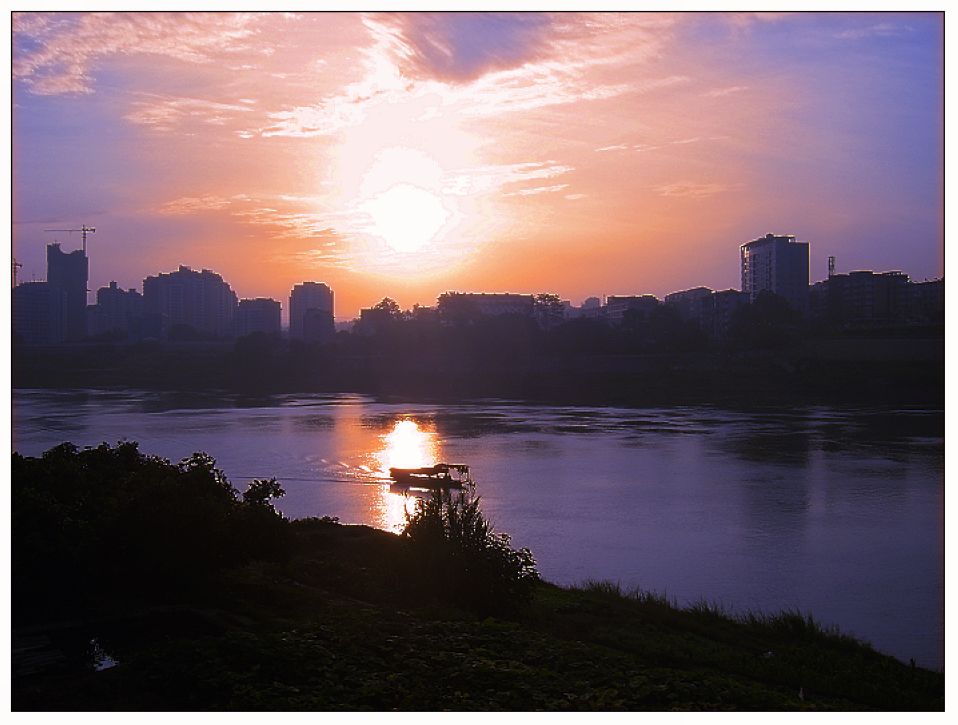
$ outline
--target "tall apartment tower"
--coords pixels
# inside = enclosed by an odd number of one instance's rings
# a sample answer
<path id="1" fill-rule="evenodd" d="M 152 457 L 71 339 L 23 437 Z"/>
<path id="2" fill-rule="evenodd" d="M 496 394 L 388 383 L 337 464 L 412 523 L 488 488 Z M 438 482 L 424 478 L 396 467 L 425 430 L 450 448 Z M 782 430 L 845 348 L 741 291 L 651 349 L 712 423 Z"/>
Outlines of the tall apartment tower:
<path id="1" fill-rule="evenodd" d="M 809 243 L 795 241 L 794 235 L 779 235 L 768 234 L 741 246 L 741 269 L 742 291 L 752 303 L 761 291 L 770 291 L 782 297 L 797 311 L 805 315 L 808 304 L 809 256 Z"/>
<path id="2" fill-rule="evenodd" d="M 233 320 L 237 304 L 237 296 L 219 274 L 206 269 L 198 272 L 181 265 L 177 271 L 148 277 L 143 282 L 143 310 L 146 317 L 160 322 L 156 326 L 163 335 L 173 326 L 187 326 L 204 335 L 217 338 L 231 337 L 233 333 Z"/>
<path id="3" fill-rule="evenodd" d="M 88 276 L 88 259 L 83 249 L 64 254 L 58 243 L 54 243 L 47 246 L 47 282 L 51 288 L 62 290 L 66 297 L 66 306 L 64 324 L 64 340 L 69 341 L 79 340 L 87 336 L 86 321 L 86 307 Z"/>
<path id="4" fill-rule="evenodd" d="M 326 284 L 307 281 L 294 286 L 290 294 L 289 303 L 290 326 L 289 331 L 291 338 L 309 341 L 327 341 L 335 334 L 334 315 L 334 293 Z"/>

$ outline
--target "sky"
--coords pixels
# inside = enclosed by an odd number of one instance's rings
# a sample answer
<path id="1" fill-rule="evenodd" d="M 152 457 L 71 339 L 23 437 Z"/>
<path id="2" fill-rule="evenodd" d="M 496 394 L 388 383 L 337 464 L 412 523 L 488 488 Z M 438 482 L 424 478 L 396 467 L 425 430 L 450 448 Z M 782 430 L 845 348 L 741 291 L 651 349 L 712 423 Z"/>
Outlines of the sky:
<path id="1" fill-rule="evenodd" d="M 937 13 L 304 13 L 14 13 L 12 20 L 12 247 L 22 281 L 45 278 L 45 246 L 58 240 L 66 251 L 80 247 L 80 235 L 44 230 L 89 225 L 90 290 L 110 283 L 141 290 L 144 277 L 186 266 L 220 273 L 240 297 L 274 297 L 286 306 L 292 285 L 308 280 L 328 283 L 336 294 L 336 318 L 349 319 L 388 295 L 405 308 L 432 304 L 443 291 L 552 292 L 579 305 L 589 295 L 667 293 L 692 287 L 739 288 L 739 245 L 768 232 L 793 234 L 811 244 L 810 281 L 824 279 L 829 255 L 837 257 L 837 270 L 901 270 L 918 280 L 943 276 L 943 17 Z"/>

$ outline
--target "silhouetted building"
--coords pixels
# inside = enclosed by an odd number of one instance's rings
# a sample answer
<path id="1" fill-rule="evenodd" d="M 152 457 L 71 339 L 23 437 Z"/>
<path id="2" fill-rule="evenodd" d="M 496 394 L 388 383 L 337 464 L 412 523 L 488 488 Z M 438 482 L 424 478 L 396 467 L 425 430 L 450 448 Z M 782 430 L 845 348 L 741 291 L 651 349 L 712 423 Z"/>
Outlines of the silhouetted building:
<path id="1" fill-rule="evenodd" d="M 67 329 L 68 301 L 67 293 L 62 289 L 45 282 L 25 282 L 12 289 L 12 331 L 14 339 L 27 344 L 60 344 L 66 339 Z"/>
<path id="2" fill-rule="evenodd" d="M 437 307 L 433 306 L 422 306 L 417 304 L 412 307 L 410 319 L 414 321 L 420 321 L 424 323 L 437 323 L 439 320 L 439 312 Z"/>
<path id="3" fill-rule="evenodd" d="M 441 321 L 445 324 L 460 324 L 484 317 L 514 316 L 533 317 L 535 313 L 535 297 L 530 294 L 502 293 L 477 293 L 445 292 L 438 297 L 437 305 Z"/>
<path id="4" fill-rule="evenodd" d="M 446 292 L 437 299 L 440 313 L 451 305 L 466 303 L 481 316 L 491 316 L 514 315 L 531 316 L 534 311 L 534 296 L 530 294 L 500 293 L 472 293 Z"/>
<path id="5" fill-rule="evenodd" d="M 258 332 L 278 336 L 281 331 L 281 303 L 269 298 L 239 299 L 234 320 L 234 327 L 236 336 L 241 337 Z"/>
<path id="6" fill-rule="evenodd" d="M 605 318 L 605 311 L 602 305 L 600 298 L 593 296 L 585 299 L 580 307 L 571 309 L 569 313 L 571 318 L 576 319 L 584 319 L 596 321 L 601 320 Z"/>
<path id="7" fill-rule="evenodd" d="M 80 340 L 87 336 L 86 321 L 88 270 L 88 260 L 83 250 L 76 250 L 70 253 L 63 253 L 58 242 L 47 246 L 47 282 L 50 286 L 61 289 L 66 295 L 65 341 Z"/>
<path id="8" fill-rule="evenodd" d="M 732 317 L 739 308 L 748 303 L 748 297 L 744 293 L 734 289 L 713 292 L 712 298 L 712 320 L 711 335 L 717 339 L 723 339 L 727 337 Z"/>
<path id="9" fill-rule="evenodd" d="M 741 245 L 741 266 L 742 292 L 746 294 L 750 302 L 754 302 L 760 292 L 768 291 L 783 297 L 793 309 L 803 314 L 807 313 L 809 273 L 809 246 L 807 242 L 796 242 L 794 235 L 780 235 L 766 234 L 766 236 Z"/>
<path id="10" fill-rule="evenodd" d="M 334 293 L 326 284 L 306 281 L 293 287 L 289 301 L 289 333 L 291 338 L 322 342 L 330 340 L 335 335 L 334 310 Z"/>
<path id="11" fill-rule="evenodd" d="M 810 309 L 813 316 L 846 326 L 855 327 L 866 327 L 886 325 L 901 319 L 905 310 L 907 275 L 898 271 L 875 274 L 870 271 L 854 271 L 847 274 L 834 274 L 824 281 L 815 284 L 810 291 Z"/>
<path id="12" fill-rule="evenodd" d="M 713 310 L 713 291 L 705 287 L 699 287 L 691 289 L 672 293 L 665 296 L 664 303 L 674 309 L 683 320 L 694 322 L 704 331 L 710 332 Z"/>
<path id="13" fill-rule="evenodd" d="M 906 294 L 908 314 L 908 319 L 917 323 L 929 323 L 938 324 L 944 322 L 945 310 L 945 302 L 944 279 L 909 283 Z"/>
<path id="14" fill-rule="evenodd" d="M 367 336 L 372 335 L 376 335 L 387 328 L 394 320 L 389 310 L 381 307 L 360 308 L 360 316 L 354 327 L 354 331 L 358 334 Z"/>
<path id="15" fill-rule="evenodd" d="M 920 283 L 911 283 L 907 274 L 897 271 L 878 273 L 866 270 L 840 274 L 834 274 L 810 288 L 810 312 L 812 317 L 847 329 L 876 328 L 906 324 L 928 324 L 942 322 L 944 317 L 944 288 L 942 280 Z"/>
<path id="16" fill-rule="evenodd" d="M 700 287 L 669 294 L 665 298 L 664 303 L 673 308 L 683 320 L 696 323 L 702 332 L 715 339 L 724 339 L 727 335 L 730 322 L 735 311 L 748 300 L 746 296 L 737 290 L 732 289 L 716 292 L 704 287 Z"/>
<path id="17" fill-rule="evenodd" d="M 109 287 L 100 288 L 97 292 L 97 303 L 87 308 L 87 326 L 90 336 L 113 335 L 125 338 L 136 338 L 140 335 L 143 312 L 143 297 L 139 292 L 133 289 L 126 290 L 120 289 L 115 281 L 111 281 Z"/>
<path id="18" fill-rule="evenodd" d="M 238 298 L 220 275 L 205 269 L 198 273 L 183 265 L 175 272 L 165 273 L 145 278 L 143 285 L 143 303 L 146 326 L 156 332 L 157 322 L 162 336 L 195 334 L 206 337 L 222 338 L 231 336 L 233 331 L 233 320 Z"/>
<path id="19" fill-rule="evenodd" d="M 641 321 L 647 321 L 652 312 L 659 306 L 660 302 L 654 295 L 629 296 L 611 295 L 606 298 L 605 311 L 606 319 L 613 325 L 621 324 L 627 312 L 631 312 L 635 318 Z"/>

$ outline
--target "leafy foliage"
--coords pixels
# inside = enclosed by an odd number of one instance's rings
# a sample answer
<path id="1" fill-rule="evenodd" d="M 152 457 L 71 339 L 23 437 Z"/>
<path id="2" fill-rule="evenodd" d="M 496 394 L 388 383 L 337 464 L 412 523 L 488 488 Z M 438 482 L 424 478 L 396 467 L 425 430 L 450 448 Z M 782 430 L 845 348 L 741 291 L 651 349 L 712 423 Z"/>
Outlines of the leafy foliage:
<path id="1" fill-rule="evenodd" d="M 514 613 L 527 602 L 539 577 L 532 554 L 527 548 L 513 549 L 508 534 L 496 532 L 480 510 L 480 497 L 469 497 L 463 490 L 453 493 L 447 490 L 436 489 L 430 498 L 419 500 L 414 514 L 409 516 L 403 534 L 408 541 L 417 561 L 418 580 L 441 597 L 447 598 L 457 605 L 484 615 Z"/>
<path id="2" fill-rule="evenodd" d="M 113 447 L 106 444 L 81 450 L 66 442 L 35 458 L 14 454 L 12 467 L 13 583 L 15 602 L 25 607 L 49 604 L 63 606 L 116 590 L 179 590 L 199 584 L 216 571 L 254 559 L 283 560 L 289 548 L 288 523 L 270 503 L 284 492 L 275 480 L 255 481 L 241 498 L 211 457 L 198 452 L 175 465 L 162 458 L 140 454 L 136 442 L 122 442 Z"/>

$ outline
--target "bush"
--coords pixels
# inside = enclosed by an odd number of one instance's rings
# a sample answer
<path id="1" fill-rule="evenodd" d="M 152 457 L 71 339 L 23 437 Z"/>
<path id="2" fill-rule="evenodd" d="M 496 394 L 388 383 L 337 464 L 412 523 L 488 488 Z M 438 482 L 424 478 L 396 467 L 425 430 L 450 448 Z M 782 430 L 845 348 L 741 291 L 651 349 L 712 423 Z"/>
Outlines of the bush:
<path id="1" fill-rule="evenodd" d="M 106 444 L 81 450 L 67 442 L 35 458 L 13 454 L 11 492 L 13 541 L 12 576 L 14 599 L 21 612 L 37 605 L 67 607 L 100 596 L 139 591 L 174 591 L 203 584 L 214 572 L 255 559 L 283 560 L 291 549 L 288 522 L 273 508 L 271 500 L 284 494 L 276 480 L 255 481 L 241 498 L 211 457 L 199 452 L 177 464 L 140 453 L 135 442 L 122 442 L 113 447 Z"/>
<path id="2" fill-rule="evenodd" d="M 509 535 L 495 532 L 479 509 L 480 497 L 470 498 L 463 490 L 455 493 L 436 489 L 430 498 L 417 501 L 415 513 L 408 517 L 403 533 L 416 562 L 416 581 L 438 597 L 485 616 L 493 614 L 506 615 L 514 613 L 527 602 L 539 577 L 532 554 L 527 548 L 512 549 Z"/>

